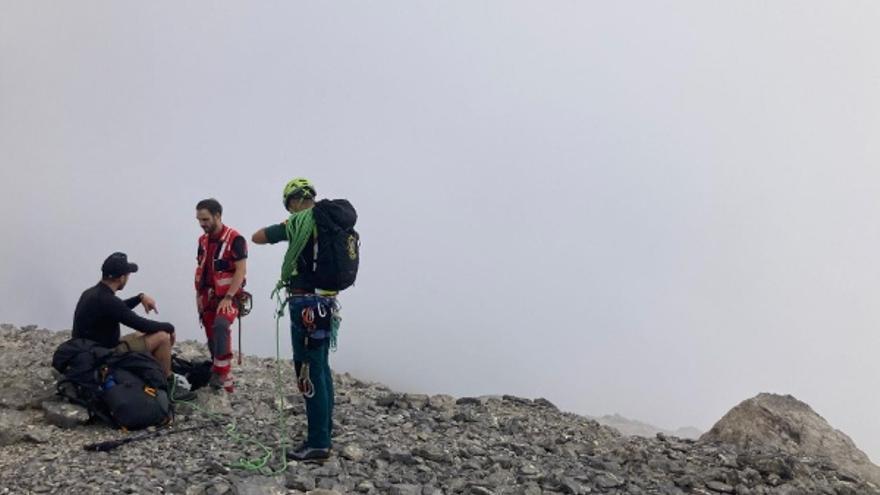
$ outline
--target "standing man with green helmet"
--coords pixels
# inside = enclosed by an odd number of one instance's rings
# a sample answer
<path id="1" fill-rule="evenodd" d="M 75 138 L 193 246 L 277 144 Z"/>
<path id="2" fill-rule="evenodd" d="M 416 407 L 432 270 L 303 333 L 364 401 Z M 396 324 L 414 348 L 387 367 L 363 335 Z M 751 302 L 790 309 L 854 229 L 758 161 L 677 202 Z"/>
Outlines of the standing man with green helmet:
<path id="1" fill-rule="evenodd" d="M 291 338 L 298 387 L 305 399 L 308 424 L 307 439 L 297 448 L 287 454 L 288 460 L 309 461 L 322 461 L 329 457 L 332 446 L 332 418 L 334 395 L 332 374 L 329 365 L 329 349 L 335 348 L 340 320 L 337 293 L 355 282 L 359 261 L 359 234 L 353 229 L 358 215 L 350 203 L 344 199 L 316 201 L 316 188 L 307 178 L 294 178 L 285 185 L 282 196 L 284 207 L 290 215 L 286 220 L 259 230 L 252 235 L 254 244 L 273 244 L 287 240 L 288 245 L 276 291 L 286 291 L 291 321 Z"/>

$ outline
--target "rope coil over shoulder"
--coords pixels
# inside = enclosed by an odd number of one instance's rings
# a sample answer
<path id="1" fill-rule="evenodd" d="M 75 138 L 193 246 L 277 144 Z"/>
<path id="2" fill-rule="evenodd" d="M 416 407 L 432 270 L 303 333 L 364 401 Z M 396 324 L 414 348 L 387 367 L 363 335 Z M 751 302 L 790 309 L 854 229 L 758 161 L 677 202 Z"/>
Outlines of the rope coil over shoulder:
<path id="1" fill-rule="evenodd" d="M 280 278 L 273 292 L 273 296 L 282 289 L 290 278 L 298 274 L 297 261 L 300 255 L 308 242 L 309 238 L 317 235 L 317 229 L 314 217 L 313 210 L 310 208 L 305 210 L 291 214 L 285 223 L 285 227 L 288 241 L 288 247 L 283 262 Z"/>

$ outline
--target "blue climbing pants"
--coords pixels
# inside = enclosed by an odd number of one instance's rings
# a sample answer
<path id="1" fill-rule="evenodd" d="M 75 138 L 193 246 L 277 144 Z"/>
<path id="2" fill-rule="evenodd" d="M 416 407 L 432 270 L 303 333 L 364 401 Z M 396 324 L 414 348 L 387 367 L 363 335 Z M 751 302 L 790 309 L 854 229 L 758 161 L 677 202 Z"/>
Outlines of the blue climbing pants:
<path id="1" fill-rule="evenodd" d="M 330 327 L 320 328 L 327 319 L 317 318 L 313 320 L 309 318 L 309 307 L 314 312 L 321 301 L 328 312 L 333 299 L 311 294 L 292 296 L 289 303 L 293 357 L 298 387 L 305 399 L 308 427 L 307 446 L 314 448 L 330 448 L 332 444 L 331 440 L 334 397 L 333 381 L 328 358 L 330 343 Z"/>

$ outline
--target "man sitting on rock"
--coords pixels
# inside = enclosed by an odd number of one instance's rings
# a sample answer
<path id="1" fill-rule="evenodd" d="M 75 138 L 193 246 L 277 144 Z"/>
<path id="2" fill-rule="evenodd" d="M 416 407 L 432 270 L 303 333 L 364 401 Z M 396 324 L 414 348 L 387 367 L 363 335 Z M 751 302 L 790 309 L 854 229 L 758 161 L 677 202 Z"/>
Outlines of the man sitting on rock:
<path id="1" fill-rule="evenodd" d="M 194 394 L 172 386 L 174 376 L 171 369 L 171 349 L 175 340 L 174 334 L 175 328 L 171 323 L 150 320 L 136 314 L 133 310 L 139 304 L 143 305 L 146 312 L 157 311 L 155 299 L 143 293 L 125 300 L 121 299 L 114 294 L 126 286 L 130 274 L 138 271 L 138 265 L 129 262 L 125 253 L 115 252 L 106 259 L 102 266 L 102 280 L 83 292 L 76 306 L 72 332 L 72 337 L 92 340 L 102 347 L 110 348 L 120 352 L 140 352 L 150 354 L 157 360 L 169 382 L 169 390 L 175 390 L 174 400 L 188 400 L 194 398 Z M 137 331 L 121 338 L 120 323 Z"/>

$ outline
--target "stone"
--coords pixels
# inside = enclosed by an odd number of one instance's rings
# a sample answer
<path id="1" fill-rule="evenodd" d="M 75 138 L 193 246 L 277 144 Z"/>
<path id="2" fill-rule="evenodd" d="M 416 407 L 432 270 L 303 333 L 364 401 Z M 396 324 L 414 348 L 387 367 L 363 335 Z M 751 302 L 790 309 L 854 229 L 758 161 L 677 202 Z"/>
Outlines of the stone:
<path id="1" fill-rule="evenodd" d="M 534 404 L 541 407 L 550 409 L 559 411 L 558 410 L 557 406 L 550 401 L 544 398 L 538 398 L 533 401 Z"/>
<path id="2" fill-rule="evenodd" d="M 29 415 L 16 410 L 0 409 L 0 447 L 15 444 L 25 440 L 27 434 L 24 427 Z"/>
<path id="3" fill-rule="evenodd" d="M 413 465 L 418 463 L 418 459 L 410 452 L 408 450 L 396 447 L 390 447 L 383 450 L 381 454 L 381 458 L 390 462 L 408 465 Z"/>
<path id="4" fill-rule="evenodd" d="M 713 480 L 706 483 L 707 488 L 716 492 L 725 493 L 734 493 L 735 490 L 733 486 L 728 485 L 728 484 Z"/>
<path id="5" fill-rule="evenodd" d="M 33 430 L 29 430 L 24 433 L 24 440 L 29 442 L 34 443 L 40 444 L 47 443 L 51 440 L 50 432 L 43 430 L 35 429 Z"/>
<path id="6" fill-rule="evenodd" d="M 232 406 L 231 401 L 230 394 L 223 392 L 211 390 L 210 387 L 204 387 L 196 390 L 196 405 L 201 408 L 213 414 L 232 416 L 235 412 Z M 180 407 L 185 410 L 189 409 L 185 404 Z"/>
<path id="7" fill-rule="evenodd" d="M 511 395 L 502 395 L 502 400 L 516 404 L 521 405 L 532 405 L 532 400 Z"/>
<path id="8" fill-rule="evenodd" d="M 391 486 L 390 495 L 421 495 L 421 487 L 417 485 L 411 484 L 395 484 Z"/>
<path id="9" fill-rule="evenodd" d="M 288 488 L 303 491 L 308 491 L 316 489 L 316 479 L 312 476 L 288 471 L 285 475 L 285 486 Z"/>
<path id="10" fill-rule="evenodd" d="M 448 452 L 441 450 L 439 447 L 430 446 L 426 447 L 418 447 L 412 450 L 412 455 L 431 461 L 443 463 L 448 463 L 452 462 L 452 455 Z"/>
<path id="11" fill-rule="evenodd" d="M 429 401 L 429 396 L 425 394 L 405 394 L 404 398 L 406 403 L 409 408 L 416 409 L 424 409 L 427 405 Z"/>
<path id="12" fill-rule="evenodd" d="M 826 457 L 834 460 L 839 467 L 854 473 L 876 485 L 880 485 L 880 467 L 872 463 L 866 454 L 857 448 L 848 436 L 832 427 L 808 405 L 789 395 L 762 393 L 737 405 L 721 418 L 700 440 L 704 442 L 721 442 L 742 447 L 764 446 L 792 456 Z M 765 469 L 771 470 L 761 472 L 777 474 L 783 480 L 790 479 L 789 469 L 781 466 L 769 466 L 770 462 L 765 462 Z"/>
<path id="13" fill-rule="evenodd" d="M 396 406 L 402 397 L 402 394 L 390 393 L 391 394 L 386 394 L 380 397 L 376 400 L 376 405 L 383 407 L 387 407 Z"/>
<path id="14" fill-rule="evenodd" d="M 572 478 L 565 476 L 560 476 L 555 480 L 558 487 L 558 490 L 565 494 L 578 495 L 584 491 L 580 484 Z"/>
<path id="15" fill-rule="evenodd" d="M 437 410 L 446 410 L 450 409 L 454 407 L 456 402 L 455 398 L 449 395 L 440 394 L 436 395 L 431 395 L 428 399 L 427 406 L 432 409 Z"/>
<path id="16" fill-rule="evenodd" d="M 256 476 L 242 480 L 238 480 L 235 484 L 235 489 L 234 493 L 237 495 L 284 495 L 288 492 L 280 480 L 272 477 L 262 476 Z"/>
<path id="17" fill-rule="evenodd" d="M 624 485 L 624 481 L 611 473 L 603 473 L 596 478 L 596 484 L 600 487 L 607 490 L 608 489 L 616 488 Z"/>
<path id="18" fill-rule="evenodd" d="M 317 483 L 317 488 L 320 489 L 331 490 L 335 490 L 338 484 L 337 481 L 331 478 L 318 478 Z"/>
<path id="19" fill-rule="evenodd" d="M 46 419 L 49 423 L 62 428 L 72 428 L 86 424 L 89 420 L 89 413 L 87 409 L 81 406 L 65 402 L 45 401 L 42 405 L 46 415 Z"/>
<path id="20" fill-rule="evenodd" d="M 341 449 L 340 454 L 343 458 L 356 462 L 360 462 L 364 458 L 365 454 L 364 450 L 358 446 L 352 444 L 348 444 Z"/>
<path id="21" fill-rule="evenodd" d="M 523 464 L 519 469 L 519 474 L 526 476 L 534 476 L 539 474 L 540 470 L 532 464 Z"/>

